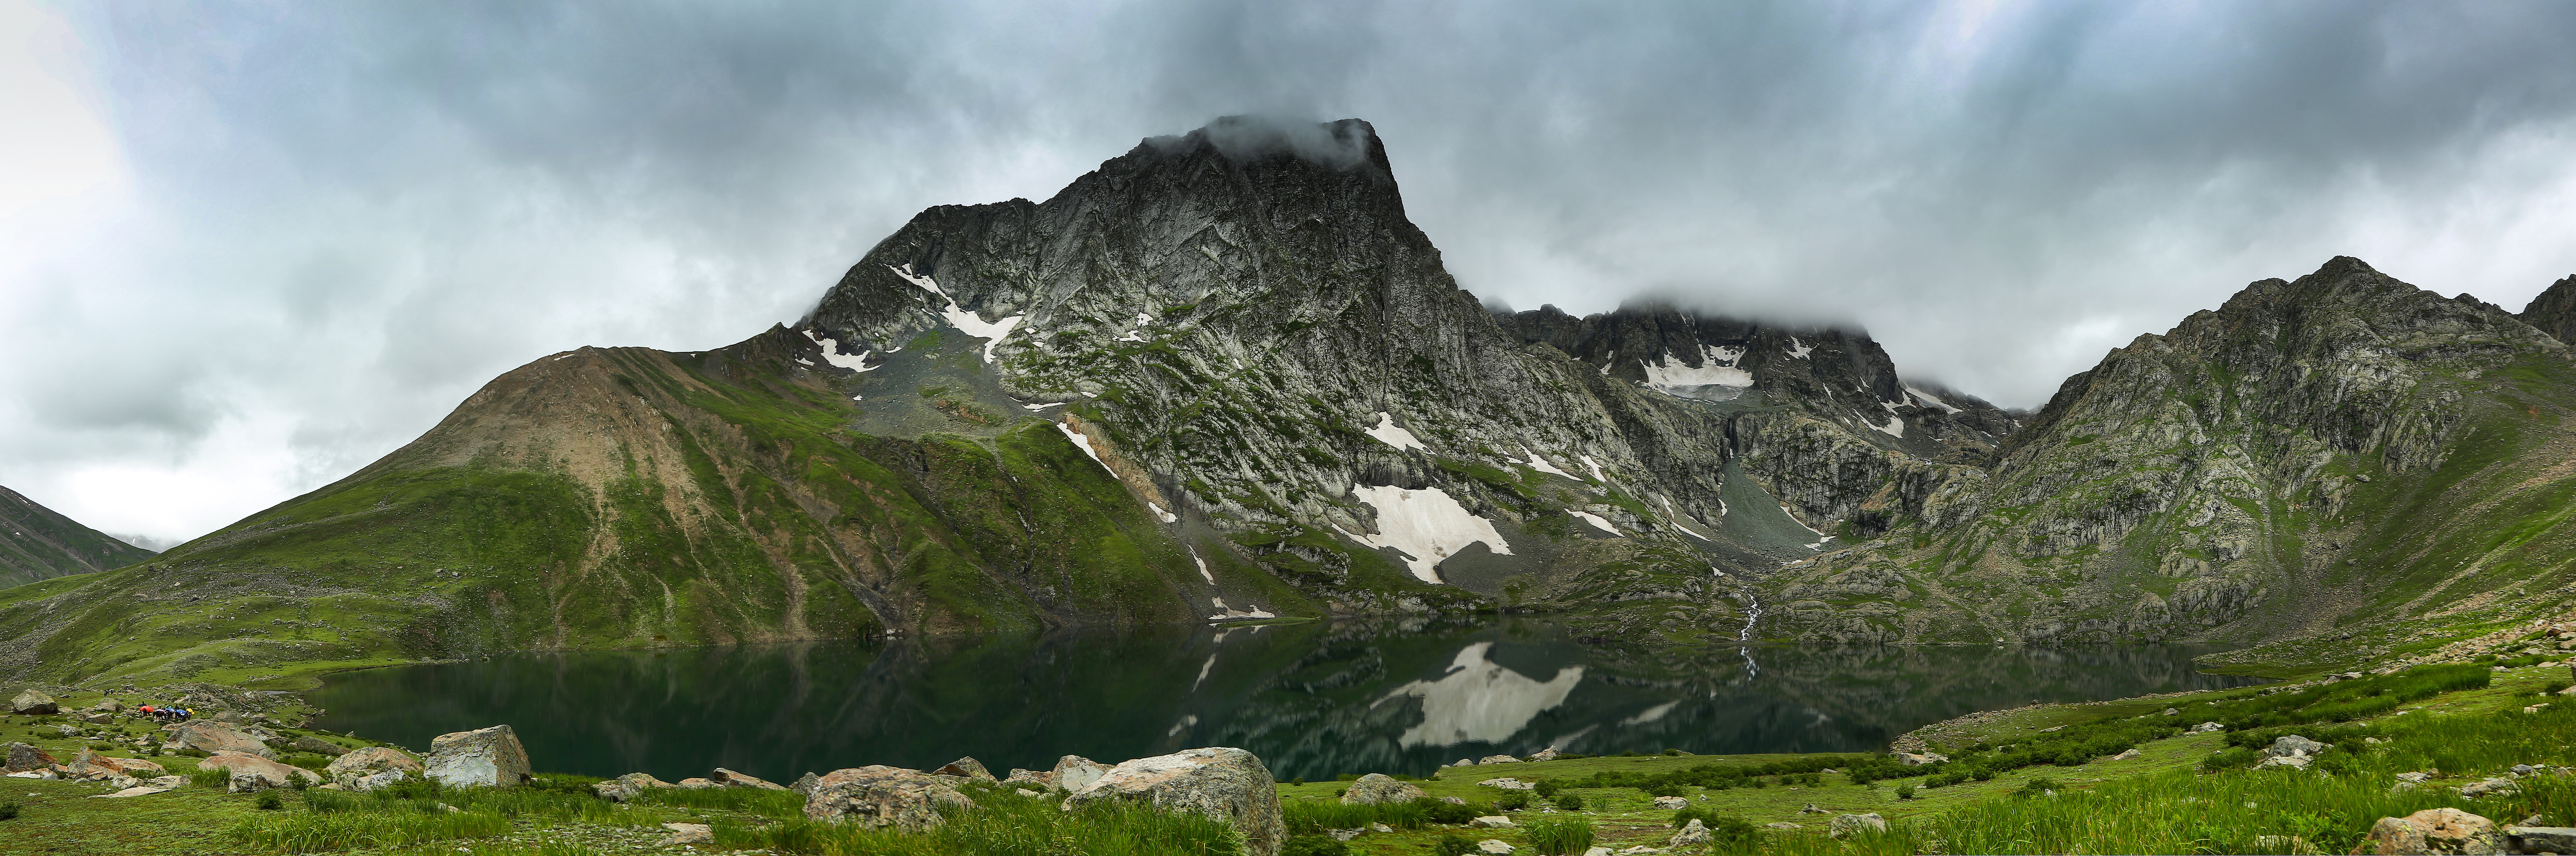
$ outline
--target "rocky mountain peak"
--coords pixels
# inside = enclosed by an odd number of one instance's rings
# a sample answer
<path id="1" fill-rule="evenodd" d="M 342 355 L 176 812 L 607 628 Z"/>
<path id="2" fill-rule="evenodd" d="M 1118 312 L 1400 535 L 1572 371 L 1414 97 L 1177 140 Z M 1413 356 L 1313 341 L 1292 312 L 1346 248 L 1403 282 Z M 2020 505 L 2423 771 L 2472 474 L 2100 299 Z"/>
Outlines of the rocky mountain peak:
<path id="1" fill-rule="evenodd" d="M 2533 299 L 2518 316 L 2524 322 L 2549 334 L 2563 343 L 2576 343 L 2576 275 L 2571 275 L 2556 282 Z"/>

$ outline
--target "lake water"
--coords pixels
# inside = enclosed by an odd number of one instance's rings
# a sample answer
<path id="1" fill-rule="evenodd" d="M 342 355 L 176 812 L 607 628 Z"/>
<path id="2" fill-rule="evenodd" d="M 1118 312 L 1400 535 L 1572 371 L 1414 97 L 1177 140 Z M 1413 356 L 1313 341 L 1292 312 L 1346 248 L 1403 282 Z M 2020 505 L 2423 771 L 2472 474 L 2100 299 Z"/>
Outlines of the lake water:
<path id="1" fill-rule="evenodd" d="M 329 711 L 319 726 L 424 749 L 436 734 L 510 723 L 541 770 L 608 776 L 643 770 L 673 781 L 721 766 L 784 782 L 802 774 L 877 763 L 925 769 L 971 755 L 999 774 L 1014 766 L 1048 770 L 1059 755 L 1078 754 L 1107 763 L 1206 745 L 1240 746 L 1261 756 L 1281 778 L 1327 779 L 1342 772 L 1424 772 L 1460 758 L 1529 753 L 1550 746 L 1591 755 L 1676 748 L 1700 754 L 1879 750 L 1904 731 L 1975 710 L 2245 685 L 2253 680 L 2198 673 L 2190 658 L 2217 648 L 2176 645 L 2072 647 L 1655 647 L 1579 644 L 1548 620 L 1488 619 L 1477 621 L 1342 621 L 1253 628 L 1086 632 L 1019 638 L 934 638 L 625 652 L 502 655 L 480 660 L 338 674 L 309 698 Z"/>

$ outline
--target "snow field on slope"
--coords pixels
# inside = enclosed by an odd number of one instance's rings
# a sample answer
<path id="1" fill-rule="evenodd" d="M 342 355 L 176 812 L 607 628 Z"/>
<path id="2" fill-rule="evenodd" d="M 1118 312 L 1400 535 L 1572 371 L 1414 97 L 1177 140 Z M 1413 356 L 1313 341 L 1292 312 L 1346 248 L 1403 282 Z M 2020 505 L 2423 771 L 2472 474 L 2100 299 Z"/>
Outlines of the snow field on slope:
<path id="1" fill-rule="evenodd" d="M 1751 387 L 1753 379 L 1749 372 L 1735 366 L 1745 353 L 1742 347 L 1717 347 L 1702 345 L 1702 366 L 1692 367 L 1676 359 L 1667 351 L 1659 364 L 1640 361 L 1647 377 L 1646 384 L 1660 388 L 1680 388 L 1704 386 Z"/>
<path id="2" fill-rule="evenodd" d="M 1376 426 L 1365 431 L 1366 434 L 1400 450 L 1410 449 L 1420 449 L 1428 451 L 1427 446 L 1419 441 L 1411 432 L 1394 424 L 1389 412 L 1381 411 L 1376 414 L 1378 421 Z"/>
<path id="3" fill-rule="evenodd" d="M 900 267 L 889 266 L 889 270 L 911 283 L 941 297 L 947 304 L 942 313 L 943 319 L 951 326 L 971 336 L 987 339 L 982 357 L 987 365 L 995 362 L 994 349 L 1025 316 L 1021 315 L 1008 316 L 994 322 L 986 322 L 976 313 L 965 310 L 930 277 L 914 275 L 908 264 Z"/>
<path id="4" fill-rule="evenodd" d="M 1092 459 L 1115 477 L 1116 473 L 1107 466 L 1089 440 L 1087 436 L 1072 429 L 1067 423 L 1057 422 L 1054 426 L 1070 441 Z"/>
<path id="5" fill-rule="evenodd" d="M 1513 555 L 1507 543 L 1490 521 L 1467 512 L 1454 498 L 1438 488 L 1408 490 L 1393 486 L 1354 485 L 1354 497 L 1376 509 L 1379 533 L 1372 536 L 1345 535 L 1370 546 L 1396 549 L 1406 555 L 1408 568 L 1420 581 L 1442 584 L 1436 566 L 1457 551 L 1481 541 L 1496 555 Z"/>
<path id="6" fill-rule="evenodd" d="M 1614 536 L 1621 536 L 1622 534 L 1612 523 L 1601 517 L 1585 511 L 1577 510 L 1569 510 L 1569 514 L 1582 520 L 1601 530 Z"/>
<path id="7" fill-rule="evenodd" d="M 1526 464 L 1537 471 L 1553 474 L 1570 479 L 1577 478 L 1571 474 L 1557 467 L 1524 445 L 1524 451 L 1527 457 Z"/>
<path id="8" fill-rule="evenodd" d="M 871 371 L 875 368 L 866 364 L 868 351 L 862 347 L 859 354 L 852 356 L 840 354 L 837 341 L 831 338 L 818 336 L 810 331 L 805 331 L 804 335 L 819 346 L 827 363 L 833 366 L 861 372 Z"/>
<path id="9" fill-rule="evenodd" d="M 1915 398 L 1918 404 L 1924 404 L 1954 414 L 1960 412 L 1959 408 L 1949 405 L 1945 401 L 1922 390 L 1909 385 L 1904 387 L 1905 391 Z"/>

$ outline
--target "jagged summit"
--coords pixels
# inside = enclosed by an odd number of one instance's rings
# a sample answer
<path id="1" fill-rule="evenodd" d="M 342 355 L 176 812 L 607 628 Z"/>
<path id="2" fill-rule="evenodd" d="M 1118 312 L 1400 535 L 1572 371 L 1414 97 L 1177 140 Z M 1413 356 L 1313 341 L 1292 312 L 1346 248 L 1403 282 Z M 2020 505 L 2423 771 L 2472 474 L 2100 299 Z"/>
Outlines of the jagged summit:
<path id="1" fill-rule="evenodd" d="M 2533 299 L 2519 315 L 2522 320 L 2565 343 L 2576 344 L 2576 275 L 2571 275 L 2556 282 Z"/>

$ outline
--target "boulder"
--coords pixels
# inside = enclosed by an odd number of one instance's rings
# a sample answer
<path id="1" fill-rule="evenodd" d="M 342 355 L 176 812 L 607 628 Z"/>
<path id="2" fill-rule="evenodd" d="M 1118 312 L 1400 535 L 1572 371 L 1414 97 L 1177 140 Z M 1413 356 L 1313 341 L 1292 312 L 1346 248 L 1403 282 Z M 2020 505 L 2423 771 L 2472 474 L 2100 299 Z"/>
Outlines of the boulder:
<path id="1" fill-rule="evenodd" d="M 298 735 L 288 742 L 288 748 L 303 752 L 335 757 L 347 754 L 352 750 L 334 743 L 308 735 Z"/>
<path id="2" fill-rule="evenodd" d="M 288 786 L 300 778 L 309 784 L 320 784 L 321 776 L 312 771 L 294 767 L 266 758 L 239 752 L 224 752 L 215 754 L 201 760 L 198 766 L 200 770 L 226 770 L 230 772 L 229 792 L 244 793 L 271 788 Z"/>
<path id="3" fill-rule="evenodd" d="M 1654 797 L 1654 806 L 1656 810 L 1662 811 L 1683 809 L 1688 806 L 1689 800 L 1676 796 Z"/>
<path id="4" fill-rule="evenodd" d="M 2494 823 L 2486 818 L 2451 808 L 2436 808 L 2417 812 L 2405 818 L 2383 817 L 2376 822 L 2356 852 L 2384 856 L 2397 856 L 2401 854 L 2500 854 L 2502 842 Z"/>
<path id="5" fill-rule="evenodd" d="M 1066 809 L 1107 802 L 1141 803 L 1163 812 L 1190 812 L 1229 823 L 1243 836 L 1245 856 L 1275 856 L 1287 837 L 1275 779 L 1260 758 L 1240 748 L 1208 747 L 1122 762 L 1067 798 L 1063 804 Z"/>
<path id="6" fill-rule="evenodd" d="M 1109 768 L 1081 756 L 1067 755 L 1061 758 L 1048 778 L 1053 786 L 1068 791 L 1077 792 L 1087 787 L 1107 772 Z"/>
<path id="7" fill-rule="evenodd" d="M 2142 754 L 2140 750 L 2133 747 L 2115 755 L 2106 757 L 2104 760 L 2113 761 L 2133 760 L 2139 758 Z"/>
<path id="8" fill-rule="evenodd" d="M 981 763 L 971 757 L 963 757 L 934 771 L 933 774 L 955 776 L 991 783 L 999 781 Z"/>
<path id="9" fill-rule="evenodd" d="M 1556 760 L 1563 754 L 1554 747 L 1549 747 L 1529 757 L 1531 762 L 1546 762 Z"/>
<path id="10" fill-rule="evenodd" d="M 1874 812 L 1861 814 L 1839 814 L 1831 820 L 1829 826 L 1829 835 L 1835 839 L 1845 838 L 1856 833 L 1885 833 L 1888 829 L 1888 823 L 1880 814 Z"/>
<path id="11" fill-rule="evenodd" d="M 1491 856 L 1507 856 L 1516 852 L 1516 848 L 1512 845 L 1497 839 L 1486 839 L 1477 843 L 1477 854 L 1491 854 Z"/>
<path id="12" fill-rule="evenodd" d="M 711 825 L 705 824 L 672 822 L 663 824 L 663 828 L 673 833 L 666 843 L 673 845 L 711 844 L 713 840 Z"/>
<path id="13" fill-rule="evenodd" d="M 1507 790 L 1534 790 L 1535 782 L 1525 782 L 1509 777 L 1479 781 L 1480 786 L 1494 787 Z"/>
<path id="14" fill-rule="evenodd" d="M 161 765 L 147 760 L 101 756 L 89 749 L 83 749 L 68 767 L 69 776 L 74 779 L 88 781 L 112 780 L 119 777 L 140 778 L 163 775 L 167 772 Z"/>
<path id="15" fill-rule="evenodd" d="M 646 788 L 666 788 L 674 786 L 647 773 L 637 772 L 602 781 L 594 784 L 594 793 L 602 799 L 622 803 L 634 801 Z"/>
<path id="16" fill-rule="evenodd" d="M 1520 763 L 1519 759 L 1513 756 L 1505 755 L 1491 755 L 1478 760 L 1477 764 L 1491 764 Z"/>
<path id="17" fill-rule="evenodd" d="M 1894 756 L 1901 766 L 1919 766 L 1949 761 L 1948 756 L 1936 753 L 1911 753 L 1897 752 Z"/>
<path id="18" fill-rule="evenodd" d="M 2528 854 L 2550 853 L 2559 854 L 2576 854 L 2576 828 L 2564 827 L 2546 827 L 2526 825 L 2506 827 L 2503 831 L 2513 853 Z"/>
<path id="19" fill-rule="evenodd" d="M 1496 829 L 1501 828 L 1512 828 L 1514 825 L 1508 817 L 1498 816 L 1483 816 L 1472 819 L 1466 826 L 1472 828 Z"/>
<path id="20" fill-rule="evenodd" d="M 724 787 L 719 783 L 705 777 L 688 777 L 675 784 L 675 787 L 683 789 L 712 789 Z"/>
<path id="21" fill-rule="evenodd" d="M 474 730 L 441 735 L 433 739 L 430 754 L 424 764 L 424 776 L 450 786 L 516 787 L 533 776 L 529 758 L 511 727 L 505 724 Z"/>
<path id="22" fill-rule="evenodd" d="M 724 768 L 717 767 L 709 778 L 725 787 L 748 788 L 755 789 L 785 791 L 791 789 L 753 776 Z"/>
<path id="23" fill-rule="evenodd" d="M 231 723 L 202 720 L 193 720 L 175 725 L 173 737 L 166 743 L 171 749 L 191 749 L 213 753 L 229 752 L 255 756 L 274 761 L 278 755 L 257 736 Z"/>
<path id="24" fill-rule="evenodd" d="M 330 780 L 346 786 L 359 779 L 373 776 L 389 771 L 417 775 L 422 774 L 423 766 L 419 761 L 401 750 L 388 747 L 367 747 L 347 752 L 336 758 L 326 768 L 325 773 Z"/>
<path id="25" fill-rule="evenodd" d="M 1706 846 L 1713 841 L 1713 835 L 1698 818 L 1693 818 L 1680 830 L 1668 840 L 1667 847 L 1677 849 Z"/>
<path id="26" fill-rule="evenodd" d="M 818 774 L 809 771 L 794 782 L 789 789 L 810 796 L 816 781 L 820 778 Z"/>
<path id="27" fill-rule="evenodd" d="M 1409 803 L 1427 795 L 1418 787 L 1383 774 L 1371 773 L 1362 776 L 1346 790 L 1340 800 L 1343 804 L 1367 805 Z"/>
<path id="28" fill-rule="evenodd" d="M 11 774 L 33 771 L 49 767 L 59 762 L 49 754 L 30 744 L 19 742 L 12 742 L 7 745 L 5 766 L 0 764 L 0 768 Z"/>
<path id="29" fill-rule="evenodd" d="M 2262 753 L 2269 757 L 2306 757 L 2315 755 L 2325 750 L 2326 745 L 2298 735 L 2285 735 L 2276 739 L 2271 746 L 2265 748 Z"/>
<path id="30" fill-rule="evenodd" d="M 410 778 L 411 774 L 401 770 L 385 770 L 375 773 L 356 776 L 343 782 L 337 782 L 324 787 L 333 787 L 354 792 L 364 793 L 395 786 Z"/>
<path id="31" fill-rule="evenodd" d="M 817 778 L 804 810 L 811 820 L 854 823 L 871 828 L 893 828 L 914 833 L 940 824 L 939 806 L 975 806 L 974 802 L 941 780 L 915 770 L 876 765 L 840 770 Z"/>
<path id="32" fill-rule="evenodd" d="M 2224 731 L 2224 725 L 2217 722 L 2204 722 L 2188 730 L 2191 733 L 2214 733 Z"/>
<path id="33" fill-rule="evenodd" d="M 2509 795 L 2519 793 L 2519 786 L 2510 778 L 2491 778 L 2460 787 L 2458 791 L 2462 797 L 2471 799 L 2492 796 Z"/>
<path id="34" fill-rule="evenodd" d="M 22 715 L 43 715 L 59 713 L 60 707 L 52 697 L 37 690 L 31 689 L 18 693 L 13 699 L 10 706 L 10 713 Z"/>

